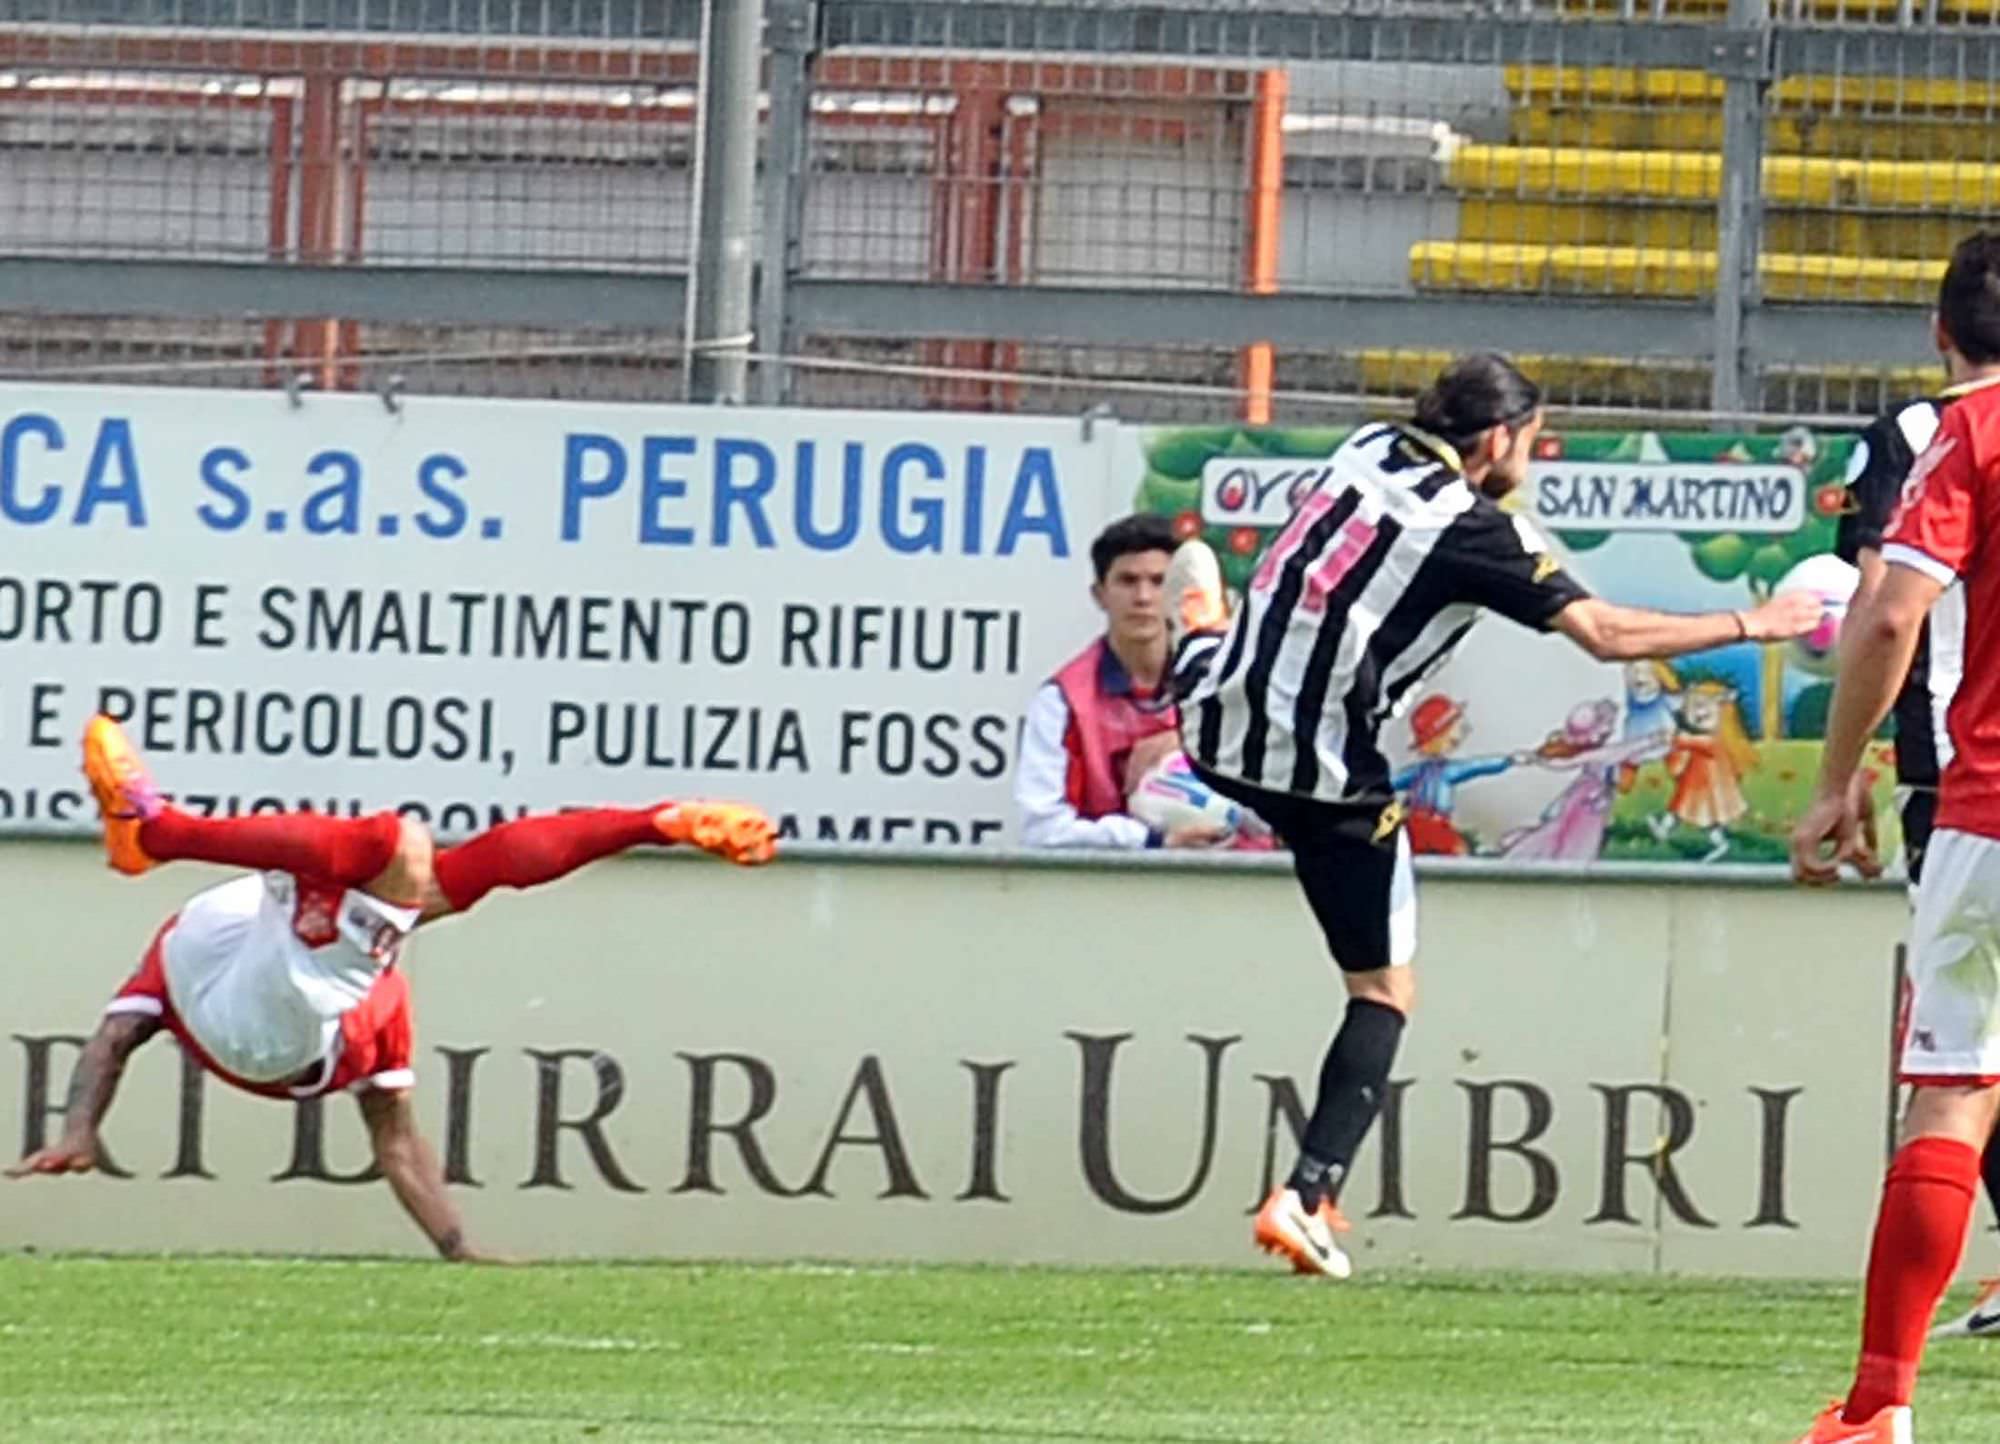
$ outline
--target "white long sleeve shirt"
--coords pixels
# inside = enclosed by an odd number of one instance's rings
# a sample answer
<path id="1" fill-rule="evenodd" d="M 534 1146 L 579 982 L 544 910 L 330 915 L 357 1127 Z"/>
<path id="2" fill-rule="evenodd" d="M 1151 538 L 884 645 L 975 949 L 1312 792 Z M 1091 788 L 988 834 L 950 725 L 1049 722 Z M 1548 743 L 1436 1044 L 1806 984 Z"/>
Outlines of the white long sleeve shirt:
<path id="1" fill-rule="evenodd" d="M 1022 846 L 1042 848 L 1087 847 L 1137 850 L 1160 845 L 1159 835 L 1138 819 L 1122 813 L 1091 819 L 1083 818 L 1069 799 L 1068 779 L 1072 762 L 1068 741 L 1072 713 L 1059 686 L 1052 681 L 1039 689 L 1027 709 L 1015 780 L 1015 792 Z"/>

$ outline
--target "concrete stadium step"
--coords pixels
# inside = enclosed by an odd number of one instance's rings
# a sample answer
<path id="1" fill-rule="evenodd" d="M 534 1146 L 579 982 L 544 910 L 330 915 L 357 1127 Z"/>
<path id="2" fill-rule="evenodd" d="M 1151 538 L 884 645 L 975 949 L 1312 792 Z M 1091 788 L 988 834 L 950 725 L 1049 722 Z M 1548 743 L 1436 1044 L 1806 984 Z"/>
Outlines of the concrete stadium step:
<path id="1" fill-rule="evenodd" d="M 1713 293 L 1717 260 L 1713 250 L 1440 241 L 1426 241 L 1413 246 L 1408 257 L 1411 282 L 1421 290 L 1676 298 L 1688 298 Z M 1941 259 L 1862 257 L 1840 254 L 1766 254 L 1759 259 L 1764 299 L 1779 301 L 1923 304 L 1933 302 L 1945 262 Z"/>
<path id="2" fill-rule="evenodd" d="M 1989 159 L 2000 153 L 2000 81 L 1886 76 L 1788 76 L 1772 88 L 1768 146 L 1776 153 L 1914 160 Z M 1503 83 L 1512 104 L 1509 137 L 1521 145 L 1627 149 L 1708 150 L 1720 146 L 1723 81 L 1702 71 L 1510 65 Z"/>

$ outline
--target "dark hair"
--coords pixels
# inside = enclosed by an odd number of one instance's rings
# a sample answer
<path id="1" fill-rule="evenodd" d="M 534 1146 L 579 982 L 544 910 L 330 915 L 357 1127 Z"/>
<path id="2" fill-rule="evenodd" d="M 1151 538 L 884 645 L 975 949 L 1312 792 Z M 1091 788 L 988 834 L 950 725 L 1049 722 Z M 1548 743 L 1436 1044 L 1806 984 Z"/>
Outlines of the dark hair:
<path id="1" fill-rule="evenodd" d="M 1090 553 L 1097 581 L 1102 583 L 1114 562 L 1122 556 L 1151 551 L 1173 552 L 1176 541 L 1171 523 L 1162 516 L 1140 513 L 1125 517 L 1108 525 L 1092 543 Z"/>
<path id="2" fill-rule="evenodd" d="M 1967 361 L 1979 366 L 2000 360 L 2000 231 L 1978 231 L 1958 243 L 1940 286 L 1937 308 L 1940 322 L 1953 348 Z"/>
<path id="3" fill-rule="evenodd" d="M 1416 400 L 1413 420 L 1417 426 L 1463 450 L 1495 425 L 1518 425 L 1542 405 L 1542 390 L 1505 357 L 1495 353 L 1474 353 L 1451 362 Z"/>

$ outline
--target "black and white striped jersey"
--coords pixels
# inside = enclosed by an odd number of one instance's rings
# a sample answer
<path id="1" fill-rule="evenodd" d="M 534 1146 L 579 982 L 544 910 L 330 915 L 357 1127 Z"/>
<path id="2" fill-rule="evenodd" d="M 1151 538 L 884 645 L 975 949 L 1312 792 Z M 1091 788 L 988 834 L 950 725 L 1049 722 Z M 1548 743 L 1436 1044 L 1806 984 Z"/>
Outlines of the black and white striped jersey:
<path id="1" fill-rule="evenodd" d="M 1953 749 L 1945 718 L 1962 674 L 1965 627 L 1965 592 L 1962 584 L 1954 584 L 1938 599 L 1925 623 L 1904 685 L 1894 705 L 1897 781 L 1906 786 L 1936 788 Z M 1860 437 L 1850 472 L 1848 504 L 1839 522 L 1835 550 L 1845 560 L 1856 563 L 1860 550 L 1882 548 L 1884 534 L 1900 503 L 1902 489 L 1917 456 L 1928 448 L 1954 390 L 1938 398 L 1910 401 L 1877 418 Z"/>
<path id="2" fill-rule="evenodd" d="M 1530 524 L 1507 514 L 1465 480 L 1451 447 L 1411 427 L 1381 423 L 1360 429 L 1334 454 L 1319 485 L 1306 494 L 1262 558 L 1229 629 L 1182 706 L 1183 740 L 1198 762 L 1217 774 L 1270 790 L 1334 802 L 1379 801 L 1390 796 L 1389 769 L 1377 733 L 1462 640 L 1485 608 L 1544 631 L 1564 606 L 1587 594 L 1552 558 Z"/>

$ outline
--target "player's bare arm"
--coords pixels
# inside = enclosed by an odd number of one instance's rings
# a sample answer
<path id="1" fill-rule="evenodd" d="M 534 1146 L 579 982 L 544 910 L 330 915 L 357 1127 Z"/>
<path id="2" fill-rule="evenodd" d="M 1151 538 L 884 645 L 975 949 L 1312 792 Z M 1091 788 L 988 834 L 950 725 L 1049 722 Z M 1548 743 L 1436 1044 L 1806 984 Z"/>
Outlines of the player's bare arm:
<path id="1" fill-rule="evenodd" d="M 437 1154 L 417 1126 L 411 1095 L 407 1090 L 367 1090 L 356 1097 L 368 1130 L 375 1160 L 397 1198 L 444 1259 L 457 1262 L 493 1261 L 468 1242 L 462 1216 L 449 1194 Z"/>
<path id="2" fill-rule="evenodd" d="M 1622 606 L 1593 597 L 1580 598 L 1563 608 L 1554 618 L 1554 626 L 1597 660 L 1617 661 L 1681 655 L 1744 640 L 1763 642 L 1788 640 L 1811 631 L 1820 622 L 1825 603 L 1815 595 L 1791 591 L 1748 610 L 1687 615 Z"/>
<path id="3" fill-rule="evenodd" d="M 1814 800 L 1795 828 L 1792 841 L 1793 875 L 1808 883 L 1836 882 L 1842 862 L 1851 863 L 1868 876 L 1880 870 L 1867 834 L 1873 819 L 1859 776 L 1862 756 L 1868 740 L 1887 714 L 1907 674 L 1924 619 L 1943 591 L 1942 583 L 1926 573 L 1901 565 L 1885 567 L 1879 585 L 1861 590 L 1844 629 L 1836 687 Z"/>
<path id="4" fill-rule="evenodd" d="M 8 1178 L 19 1178 L 40 1174 L 80 1173 L 93 1169 L 99 1161 L 98 1129 L 111 1104 L 130 1054 L 161 1029 L 157 1018 L 132 1012 L 107 1015 L 85 1045 L 74 1069 L 66 1099 L 63 1129 L 57 1142 L 30 1154 L 5 1171 Z"/>

